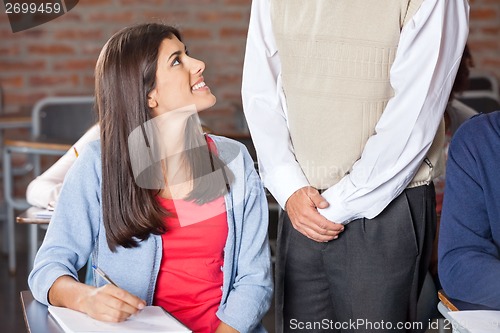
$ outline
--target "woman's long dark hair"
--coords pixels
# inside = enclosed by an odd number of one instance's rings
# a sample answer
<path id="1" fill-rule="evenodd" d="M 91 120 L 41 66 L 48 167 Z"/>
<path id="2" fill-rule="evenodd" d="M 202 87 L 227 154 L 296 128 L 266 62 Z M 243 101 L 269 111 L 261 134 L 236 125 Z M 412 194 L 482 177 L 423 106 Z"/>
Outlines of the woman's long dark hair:
<path id="1" fill-rule="evenodd" d="M 152 118 L 147 98 L 150 92 L 155 88 L 157 65 L 160 46 L 164 39 L 181 38 L 179 31 L 173 27 L 161 24 L 142 24 L 121 30 L 112 37 L 103 48 L 97 62 L 95 73 L 96 84 L 95 88 L 96 106 L 99 117 L 101 137 L 102 181 L 101 185 L 103 218 L 108 245 L 113 252 L 118 245 L 127 248 L 138 246 L 138 241 L 147 239 L 150 234 L 161 234 L 167 231 L 163 219 L 168 215 L 156 198 L 158 192 L 142 188 L 135 184 L 128 147 L 128 138 L 131 132 Z M 210 187 L 209 194 L 203 197 L 213 199 L 222 193 L 220 189 Z M 200 196 L 194 188 L 187 200 L 194 200 Z M 191 167 L 194 179 L 196 179 L 196 167 Z M 218 167 L 223 168 L 221 161 L 216 156 Z M 188 161 L 192 161 L 193 157 L 187 156 Z M 225 183 L 218 187 L 226 187 Z M 186 143 L 191 140 L 186 138 Z"/>

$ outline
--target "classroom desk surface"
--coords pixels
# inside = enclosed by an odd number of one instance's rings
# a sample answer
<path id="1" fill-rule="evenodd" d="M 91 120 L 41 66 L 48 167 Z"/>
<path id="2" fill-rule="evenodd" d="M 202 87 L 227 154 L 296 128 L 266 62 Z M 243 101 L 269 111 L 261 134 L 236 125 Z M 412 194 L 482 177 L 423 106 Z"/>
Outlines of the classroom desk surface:
<path id="1" fill-rule="evenodd" d="M 450 298 L 443 290 L 439 290 L 438 292 L 438 296 L 440 300 L 448 309 L 448 311 L 473 310 L 494 310 L 496 309 L 488 308 L 487 306 L 470 303 Z"/>
<path id="2" fill-rule="evenodd" d="M 27 332 L 32 333 L 65 333 L 58 325 L 50 315 L 49 317 L 48 307 L 37 301 L 33 298 L 32 292 L 28 290 L 26 291 L 21 291 L 20 295 L 23 313 L 27 330 Z"/>
<path id="3" fill-rule="evenodd" d="M 494 310 L 485 306 L 476 304 L 469 303 L 457 300 L 451 298 L 446 295 L 443 290 L 438 290 L 438 296 L 440 301 L 438 305 L 438 309 L 439 311 L 449 323 L 445 325 L 445 328 L 451 328 L 453 333 L 470 333 L 467 329 L 455 321 L 449 314 L 449 312 L 464 310 Z"/>
<path id="4" fill-rule="evenodd" d="M 3 114 L 1 115 L 0 116 L 0 129 L 18 128 L 21 127 L 30 127 L 31 125 L 31 115 L 21 114 L 11 115 L 13 114 Z"/>
<path id="5" fill-rule="evenodd" d="M 29 138 L 14 138 L 12 139 L 5 139 L 4 145 L 16 150 L 27 150 L 32 153 L 40 153 L 36 150 L 49 151 L 44 154 L 50 154 L 53 150 L 55 155 L 61 155 L 72 147 L 72 143 L 68 142 L 64 142 L 51 140 L 47 140 L 42 138 L 37 138 L 33 139 Z M 40 152 L 43 154 L 45 152 Z"/>
<path id="6" fill-rule="evenodd" d="M 47 224 L 50 222 L 50 218 L 36 216 L 40 212 L 44 211 L 46 210 L 38 207 L 30 207 L 25 211 L 18 216 L 16 218 L 16 222 L 19 224 Z"/>

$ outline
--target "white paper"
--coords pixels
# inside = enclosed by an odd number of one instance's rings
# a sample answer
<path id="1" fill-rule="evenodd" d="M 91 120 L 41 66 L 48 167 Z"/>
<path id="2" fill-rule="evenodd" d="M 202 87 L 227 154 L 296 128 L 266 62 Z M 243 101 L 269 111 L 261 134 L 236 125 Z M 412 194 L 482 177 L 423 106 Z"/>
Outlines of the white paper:
<path id="1" fill-rule="evenodd" d="M 118 323 L 112 323 L 99 321 L 94 319 L 83 313 L 66 308 L 49 306 L 49 311 L 59 324 L 63 328 L 65 332 L 76 333 L 114 332 L 133 333 L 141 332 L 156 333 L 184 333 L 192 331 L 188 329 L 160 307 L 156 306 L 147 306 L 137 314 L 122 322 Z"/>
<path id="2" fill-rule="evenodd" d="M 473 311 L 454 311 L 448 312 L 449 316 L 460 326 L 464 328 L 471 333 L 500 333 L 500 311 L 494 311 L 477 310 Z"/>
<path id="3" fill-rule="evenodd" d="M 35 215 L 37 218 L 50 219 L 52 216 L 54 212 L 54 210 L 44 209 L 36 212 Z"/>

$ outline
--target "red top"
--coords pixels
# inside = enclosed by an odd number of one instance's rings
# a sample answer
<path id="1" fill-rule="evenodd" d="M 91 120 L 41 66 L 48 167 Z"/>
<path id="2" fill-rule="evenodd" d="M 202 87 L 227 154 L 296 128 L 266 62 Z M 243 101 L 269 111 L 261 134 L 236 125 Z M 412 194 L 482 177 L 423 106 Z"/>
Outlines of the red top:
<path id="1" fill-rule="evenodd" d="M 153 303 L 162 307 L 191 329 L 195 333 L 213 333 L 221 322 L 216 315 L 222 295 L 223 271 L 223 254 L 228 232 L 227 217 L 224 196 L 201 206 L 195 203 L 182 200 L 175 200 L 158 197 L 159 202 L 173 215 L 165 219 L 167 232 L 162 235 L 163 253 L 157 280 Z"/>

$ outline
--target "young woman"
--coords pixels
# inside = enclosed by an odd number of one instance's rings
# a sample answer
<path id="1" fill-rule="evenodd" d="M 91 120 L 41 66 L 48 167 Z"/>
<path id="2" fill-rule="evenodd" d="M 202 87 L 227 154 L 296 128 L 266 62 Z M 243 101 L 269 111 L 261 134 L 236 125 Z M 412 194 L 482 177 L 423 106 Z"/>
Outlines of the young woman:
<path id="1" fill-rule="evenodd" d="M 103 48 L 96 66 L 96 107 L 99 114 L 100 140 L 88 143 L 66 176 L 55 212 L 29 278 L 29 284 L 35 298 L 42 303 L 71 308 L 103 321 L 123 321 L 148 304 L 160 305 L 195 332 L 266 332 L 259 322 L 269 308 L 272 291 L 269 248 L 267 238 L 267 201 L 250 157 L 243 145 L 223 137 L 204 136 L 199 128 L 196 113 L 212 106 L 216 100 L 203 79 L 204 63 L 189 56 L 177 29 L 161 24 L 144 24 L 122 30 L 113 36 Z M 93 287 L 78 282 L 77 273 L 91 255 L 94 265 L 102 269 L 118 286 L 108 284 L 96 275 Z"/>

